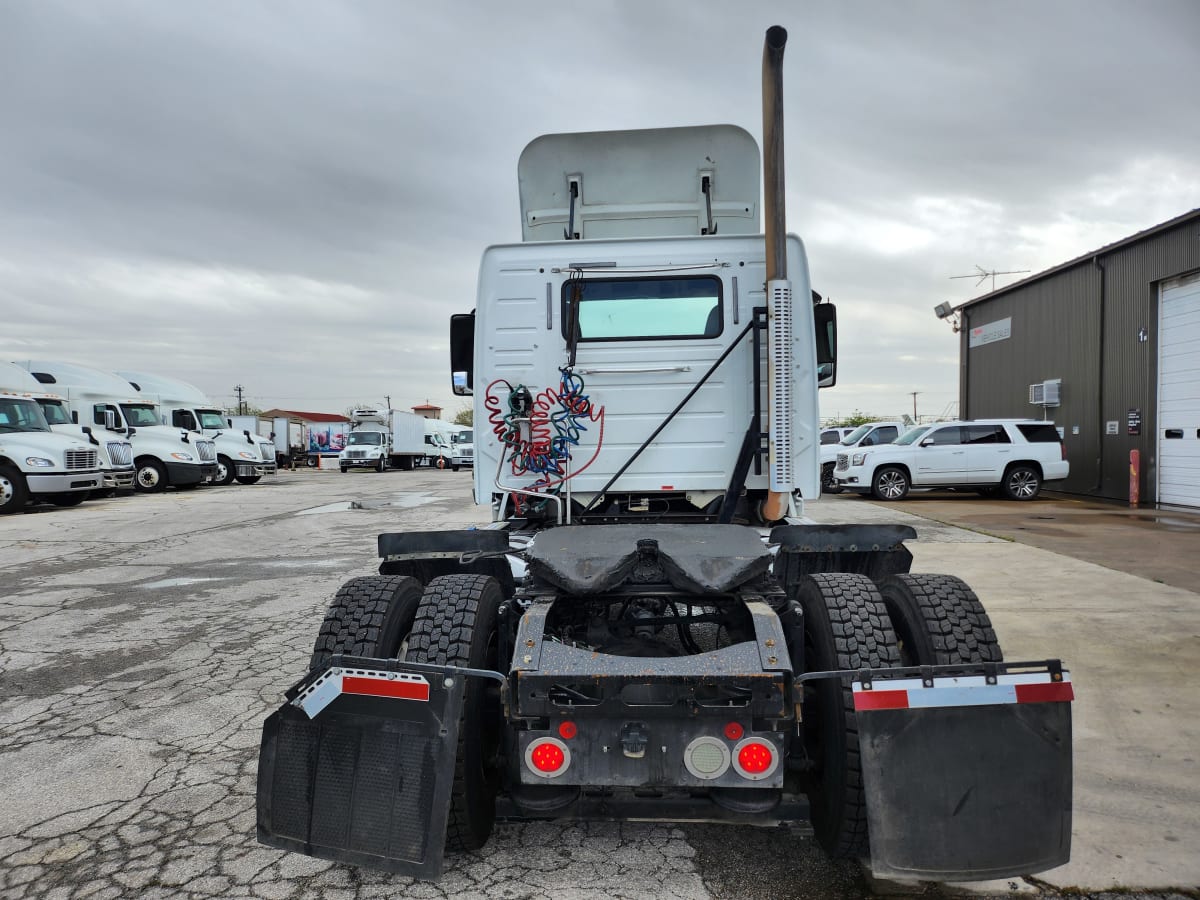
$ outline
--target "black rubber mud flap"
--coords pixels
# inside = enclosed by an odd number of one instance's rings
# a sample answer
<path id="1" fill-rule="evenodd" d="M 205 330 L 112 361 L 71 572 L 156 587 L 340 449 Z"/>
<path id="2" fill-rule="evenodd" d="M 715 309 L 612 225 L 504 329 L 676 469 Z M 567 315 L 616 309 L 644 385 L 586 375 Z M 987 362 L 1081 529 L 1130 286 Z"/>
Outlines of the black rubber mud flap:
<path id="1" fill-rule="evenodd" d="M 989 682 L 982 677 L 893 680 L 875 680 L 870 691 L 854 685 L 873 870 L 876 875 L 939 881 L 986 880 L 1041 872 L 1068 862 L 1070 856 L 1072 804 L 1071 686 L 1068 675 L 1037 674 L 1001 675 Z"/>
<path id="2" fill-rule="evenodd" d="M 265 720 L 260 751 L 257 794 L 257 835 L 263 844 L 316 857 L 433 880 L 442 874 L 446 824 L 455 763 L 455 752 L 465 678 L 436 675 L 429 666 L 413 667 L 392 661 L 393 681 L 378 673 L 332 668 L 327 671 L 345 680 L 345 690 L 330 690 L 327 683 L 322 708 L 320 676 L 310 676 L 288 695 L 316 692 L 317 704 L 309 702 L 308 711 L 290 701 Z"/>

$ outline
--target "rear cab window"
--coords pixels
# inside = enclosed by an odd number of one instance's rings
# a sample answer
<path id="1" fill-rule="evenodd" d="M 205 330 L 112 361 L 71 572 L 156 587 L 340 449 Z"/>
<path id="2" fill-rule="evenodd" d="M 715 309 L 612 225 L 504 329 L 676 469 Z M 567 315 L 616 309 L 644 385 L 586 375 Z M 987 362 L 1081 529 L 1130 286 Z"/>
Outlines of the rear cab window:
<path id="1" fill-rule="evenodd" d="M 562 285 L 562 332 L 567 337 L 572 300 L 579 292 L 579 338 L 581 342 L 712 338 L 722 334 L 723 324 L 721 279 L 707 275 L 660 278 L 569 279 Z"/>

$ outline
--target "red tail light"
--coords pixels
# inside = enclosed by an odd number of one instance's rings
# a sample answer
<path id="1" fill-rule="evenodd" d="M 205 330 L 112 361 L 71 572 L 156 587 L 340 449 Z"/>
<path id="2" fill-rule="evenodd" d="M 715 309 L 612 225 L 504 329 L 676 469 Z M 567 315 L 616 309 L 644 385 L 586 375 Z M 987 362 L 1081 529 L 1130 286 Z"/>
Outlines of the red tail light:
<path id="1" fill-rule="evenodd" d="M 525 760 L 528 767 L 537 774 L 545 777 L 552 778 L 562 774 L 569 767 L 571 760 L 570 751 L 564 743 L 556 738 L 542 738 L 529 743 L 525 753 Z"/>
<path id="2" fill-rule="evenodd" d="M 778 756 L 773 745 L 766 741 L 756 738 L 746 738 L 734 748 L 733 765 L 740 775 L 751 780 L 761 780 L 772 774 L 778 765 Z"/>
<path id="3" fill-rule="evenodd" d="M 1065 443 L 1060 442 L 1061 459 L 1065 461 L 1067 458 L 1067 453 Z"/>

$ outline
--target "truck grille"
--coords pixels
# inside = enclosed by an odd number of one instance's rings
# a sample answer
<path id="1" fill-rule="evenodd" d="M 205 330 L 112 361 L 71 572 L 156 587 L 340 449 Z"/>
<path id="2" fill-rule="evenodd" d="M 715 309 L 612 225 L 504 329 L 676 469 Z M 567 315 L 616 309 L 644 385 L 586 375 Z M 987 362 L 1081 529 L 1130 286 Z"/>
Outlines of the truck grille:
<path id="1" fill-rule="evenodd" d="M 195 445 L 199 459 L 202 463 L 210 463 L 216 461 L 216 457 L 215 444 L 211 441 L 197 440 Z"/>
<path id="2" fill-rule="evenodd" d="M 274 462 L 276 457 L 275 445 L 272 443 L 264 442 L 260 442 L 259 445 L 261 456 L 264 461 Z"/>
<path id="3" fill-rule="evenodd" d="M 473 448 L 463 448 L 458 451 L 458 455 L 462 457 L 473 457 Z"/>
<path id="4" fill-rule="evenodd" d="M 133 459 L 132 446 L 126 442 L 113 441 L 115 442 L 108 442 L 106 446 L 112 465 L 117 468 L 131 467 L 133 463 Z"/>
<path id="5" fill-rule="evenodd" d="M 93 470 L 98 468 L 98 455 L 96 450 L 69 450 L 65 452 L 65 466 L 67 470 Z"/>
<path id="6" fill-rule="evenodd" d="M 348 450 L 347 453 L 347 458 L 352 459 L 362 459 L 366 457 L 366 451 L 360 450 Z"/>
<path id="7" fill-rule="evenodd" d="M 836 470 L 847 470 L 849 467 L 849 454 L 839 453 L 837 456 Z"/>

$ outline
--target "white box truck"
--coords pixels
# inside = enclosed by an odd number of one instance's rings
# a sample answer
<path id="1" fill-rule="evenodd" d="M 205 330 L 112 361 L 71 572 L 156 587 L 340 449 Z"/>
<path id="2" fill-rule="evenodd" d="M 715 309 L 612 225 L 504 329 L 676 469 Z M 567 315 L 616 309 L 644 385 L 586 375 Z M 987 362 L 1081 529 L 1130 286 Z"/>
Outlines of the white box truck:
<path id="1" fill-rule="evenodd" d="M 28 393 L 0 388 L 0 515 L 20 512 L 31 499 L 43 499 L 59 506 L 74 506 L 86 499 L 91 491 L 100 489 L 103 484 L 97 449 L 80 439 L 52 432 L 36 399 Z"/>
<path id="2" fill-rule="evenodd" d="M 239 484 L 254 484 L 264 476 L 276 474 L 275 446 L 273 441 L 259 438 L 256 428 L 232 429 L 219 404 L 215 404 L 196 386 L 179 380 L 146 372 L 120 370 L 116 373 L 128 381 L 141 397 L 158 405 L 161 424 L 201 432 L 214 442 L 217 454 L 215 484 L 227 485 L 236 480 Z"/>
<path id="3" fill-rule="evenodd" d="M 418 461 L 426 456 L 425 431 L 426 420 L 414 414 L 400 410 L 374 407 L 365 407 L 352 410 L 350 418 L 350 428 L 344 449 L 339 453 L 339 468 L 344 474 L 351 468 L 372 468 L 381 472 L 390 467 L 405 470 L 412 470 Z"/>
<path id="4" fill-rule="evenodd" d="M 116 374 L 82 365 L 58 361 L 30 360 L 16 363 L 30 372 L 39 382 L 66 399 L 74 421 L 125 436 L 134 448 L 135 489 L 145 492 L 159 492 L 170 486 L 182 489 L 190 489 L 213 478 L 216 473 L 216 449 L 214 443 L 198 432 L 161 425 L 157 405 L 138 396 L 128 382 Z"/>
<path id="5" fill-rule="evenodd" d="M 117 490 L 133 490 L 134 474 L 132 445 L 121 437 L 111 436 L 102 441 L 97 439 L 91 426 L 77 424 L 72 421 L 69 408 L 64 398 L 57 394 L 45 390 L 44 386 L 26 370 L 12 363 L 0 361 L 0 389 L 32 397 L 39 405 L 52 431 L 81 440 L 96 448 L 103 481 L 100 493 L 110 493 Z"/>

